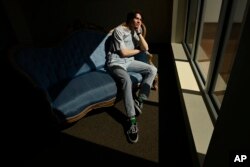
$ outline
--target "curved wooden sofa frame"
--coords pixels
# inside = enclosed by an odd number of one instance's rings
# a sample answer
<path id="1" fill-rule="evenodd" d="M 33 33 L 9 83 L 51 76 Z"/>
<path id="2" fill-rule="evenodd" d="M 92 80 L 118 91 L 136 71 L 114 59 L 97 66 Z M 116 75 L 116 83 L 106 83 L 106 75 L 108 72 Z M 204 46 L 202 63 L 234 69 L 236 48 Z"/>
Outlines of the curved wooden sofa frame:
<path id="1" fill-rule="evenodd" d="M 90 105 L 87 107 L 81 112 L 79 114 L 72 117 L 68 117 L 66 120 L 66 123 L 71 123 L 75 122 L 79 120 L 89 113 L 91 111 L 99 108 L 106 107 L 110 107 L 114 105 L 116 101 L 117 98 L 115 97 L 109 100 L 100 102 Z"/>

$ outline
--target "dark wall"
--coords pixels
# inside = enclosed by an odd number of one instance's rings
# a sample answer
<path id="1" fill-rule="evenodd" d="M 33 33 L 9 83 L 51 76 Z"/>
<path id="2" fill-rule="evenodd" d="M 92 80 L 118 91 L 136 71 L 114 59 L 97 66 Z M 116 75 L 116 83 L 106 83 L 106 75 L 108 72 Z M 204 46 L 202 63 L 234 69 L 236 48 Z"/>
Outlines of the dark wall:
<path id="1" fill-rule="evenodd" d="M 39 41 L 52 42 L 58 38 L 64 31 L 67 25 L 71 24 L 76 20 L 80 20 L 83 22 L 93 23 L 102 27 L 107 30 L 111 29 L 125 20 L 127 12 L 134 9 L 140 9 L 145 17 L 144 21 L 147 26 L 147 41 L 153 43 L 161 43 L 170 42 L 172 13 L 172 0 L 167 1 L 165 0 L 136 0 L 138 1 L 132 0 L 123 1 L 113 0 L 54 0 L 20 0 L 22 1 L 14 0 L 10 1 L 6 0 L 2 0 L 3 4 L 7 11 L 8 18 L 9 18 L 14 30 L 17 32 L 18 38 L 22 43 L 31 42 L 37 43 Z"/>
<path id="2" fill-rule="evenodd" d="M 0 3 L 0 20 L 1 24 L 0 29 L 0 49 L 2 52 L 2 49 L 7 47 L 17 42 L 15 36 L 15 34 L 13 30 L 6 14 L 5 9 L 1 2 Z"/>

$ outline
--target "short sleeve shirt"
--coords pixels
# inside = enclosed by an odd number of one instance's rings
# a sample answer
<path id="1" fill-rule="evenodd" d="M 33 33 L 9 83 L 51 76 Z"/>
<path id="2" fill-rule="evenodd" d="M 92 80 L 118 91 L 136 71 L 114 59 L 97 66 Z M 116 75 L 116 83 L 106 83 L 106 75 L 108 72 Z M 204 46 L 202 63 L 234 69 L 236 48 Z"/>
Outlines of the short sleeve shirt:
<path id="1" fill-rule="evenodd" d="M 120 25 L 121 26 L 116 27 L 113 32 L 113 42 L 111 46 L 111 50 L 112 50 L 109 55 L 108 65 L 110 66 L 114 66 L 115 65 L 120 66 L 125 69 L 130 63 L 130 62 L 134 60 L 134 56 L 128 57 L 122 57 L 119 55 L 119 51 L 122 49 L 134 49 L 138 47 L 139 45 L 139 38 L 137 34 L 132 32 L 131 30 L 124 26 Z"/>

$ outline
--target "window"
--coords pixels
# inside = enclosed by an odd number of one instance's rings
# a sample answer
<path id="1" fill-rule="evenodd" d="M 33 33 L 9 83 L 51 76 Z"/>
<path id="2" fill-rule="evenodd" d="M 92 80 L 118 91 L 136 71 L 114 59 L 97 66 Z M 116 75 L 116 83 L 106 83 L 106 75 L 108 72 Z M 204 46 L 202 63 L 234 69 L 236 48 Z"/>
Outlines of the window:
<path id="1" fill-rule="evenodd" d="M 195 42 L 194 40 L 195 36 L 195 32 L 197 24 L 197 16 L 200 16 L 198 15 L 199 9 L 199 7 L 198 0 L 190 0 L 190 3 L 188 5 L 188 10 L 189 14 L 186 16 L 188 16 L 187 19 L 187 30 L 186 35 L 185 42 L 187 45 L 187 46 L 189 53 L 191 53 Z"/>
<path id="2" fill-rule="evenodd" d="M 211 94 L 213 99 L 216 103 L 216 104 L 219 109 L 223 100 L 229 78 L 234 61 L 237 50 L 240 37 L 241 31 L 244 15 L 244 13 L 246 9 L 247 0 L 243 0 L 241 1 L 235 1 L 233 5 L 235 7 L 231 13 L 230 19 L 227 28 L 226 39 L 224 43 L 224 47 L 222 51 L 221 57 L 218 66 L 218 70 L 215 75 L 216 75 L 215 78 L 214 83 Z"/>
<path id="3" fill-rule="evenodd" d="M 218 114 L 220 109 L 227 86 L 237 50 L 240 37 L 241 31 L 247 4 L 247 0 L 240 1 L 234 0 L 231 1 L 227 0 L 206 0 L 201 2 L 197 0 L 189 0 L 186 22 L 186 27 L 184 45 L 190 58 L 191 64 L 198 79 L 199 84 L 208 103 L 215 111 L 213 112 L 214 118 Z"/>
<path id="4" fill-rule="evenodd" d="M 206 84 L 208 79 L 209 71 L 211 65 L 211 61 L 212 61 L 214 57 L 213 52 L 215 48 L 215 43 L 219 36 L 217 35 L 219 32 L 218 30 L 219 26 L 219 17 L 221 12 L 221 6 L 222 0 L 209 0 L 204 3 L 204 7 L 202 13 L 202 19 L 200 27 L 199 39 L 198 41 L 196 53 L 194 56 L 195 63 L 197 66 L 201 75 L 204 84 Z"/>

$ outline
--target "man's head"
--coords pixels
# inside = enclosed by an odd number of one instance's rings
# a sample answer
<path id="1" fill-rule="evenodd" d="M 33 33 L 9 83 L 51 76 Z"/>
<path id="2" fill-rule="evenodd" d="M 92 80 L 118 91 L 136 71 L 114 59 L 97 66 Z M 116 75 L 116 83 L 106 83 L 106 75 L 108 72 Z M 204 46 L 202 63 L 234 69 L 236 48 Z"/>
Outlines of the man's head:
<path id="1" fill-rule="evenodd" d="M 127 15 L 126 24 L 130 26 L 131 26 L 136 29 L 141 26 L 142 21 L 142 17 L 143 17 L 140 11 L 136 10 L 136 11 L 129 12 Z"/>

